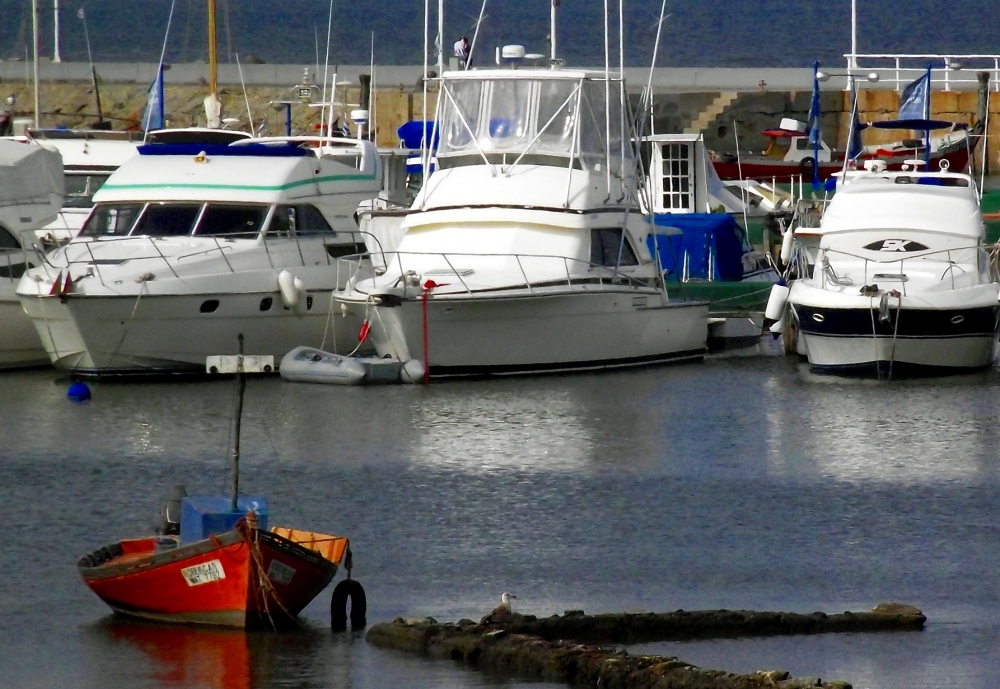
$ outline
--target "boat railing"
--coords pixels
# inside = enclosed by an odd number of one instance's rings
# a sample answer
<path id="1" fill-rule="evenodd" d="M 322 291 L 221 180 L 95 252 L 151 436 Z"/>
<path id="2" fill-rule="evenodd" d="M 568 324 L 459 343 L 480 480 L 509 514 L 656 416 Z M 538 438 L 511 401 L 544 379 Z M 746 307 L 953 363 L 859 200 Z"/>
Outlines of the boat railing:
<path id="1" fill-rule="evenodd" d="M 403 297 L 408 296 L 411 289 L 418 295 L 422 294 L 427 280 L 455 280 L 450 286 L 461 286 L 460 292 L 471 295 L 477 293 L 524 289 L 531 293 L 547 288 L 565 287 L 571 290 L 601 289 L 614 286 L 657 287 L 654 277 L 640 278 L 610 266 L 597 265 L 584 260 L 565 256 L 536 254 L 429 252 L 393 252 L 383 252 L 381 266 L 367 256 L 350 256 L 337 259 L 337 280 L 340 293 L 363 288 L 367 282 L 372 290 L 378 288 L 377 280 L 385 275 L 390 268 L 399 273 L 396 279 L 383 285 L 390 289 L 403 288 Z M 470 285 L 466 278 L 475 273 L 475 268 L 464 267 L 462 262 L 468 259 L 495 259 L 513 261 L 519 279 L 504 285 Z M 433 260 L 441 267 L 427 268 L 427 259 Z"/>
<path id="2" fill-rule="evenodd" d="M 840 286 L 855 286 L 849 278 L 839 276 L 829 261 L 830 257 L 853 259 L 863 263 L 864 271 L 863 281 L 859 288 L 870 284 L 869 279 L 874 284 L 899 284 L 901 293 L 906 296 L 906 285 L 908 278 L 906 273 L 907 263 L 912 268 L 915 263 L 928 262 L 928 259 L 939 259 L 933 262 L 945 263 L 945 267 L 938 279 L 940 281 L 950 278 L 951 289 L 956 289 L 955 270 L 965 275 L 971 272 L 966 266 L 975 265 L 976 285 L 986 284 L 993 280 L 992 270 L 985 271 L 990 275 L 989 279 L 984 279 L 981 258 L 984 254 L 983 246 L 977 244 L 969 247 L 956 247 L 921 253 L 918 256 L 880 259 L 876 260 L 847 251 L 825 248 L 820 248 L 817 260 L 817 269 L 821 275 L 821 287 L 825 289 L 828 284 Z M 959 261 L 965 251 L 967 256 L 971 253 L 971 260 Z M 891 269 L 898 265 L 898 273 L 886 272 L 886 268 Z"/>
<path id="3" fill-rule="evenodd" d="M 849 71 L 866 72 L 874 71 L 879 74 L 879 82 L 893 84 L 897 91 L 927 72 L 927 64 L 932 63 L 936 67 L 931 74 L 932 85 L 938 85 L 945 91 L 951 91 L 954 86 L 960 89 L 970 86 L 978 85 L 977 71 L 988 71 L 991 76 L 992 89 L 996 91 L 1000 90 L 1000 55 L 982 54 L 951 55 L 946 54 L 844 54 Z M 858 63 L 864 61 L 864 66 Z"/>
<path id="4" fill-rule="evenodd" d="M 156 240 L 164 239 L 145 235 L 118 237 L 112 239 L 96 237 L 79 237 L 66 246 L 67 252 L 81 246 L 85 251 L 79 251 L 71 258 L 68 253 L 64 261 L 56 262 L 35 244 L 30 244 L 38 260 L 38 265 L 44 266 L 48 275 L 71 269 L 75 266 L 85 266 L 85 274 L 91 272 L 97 276 L 102 285 L 107 286 L 100 266 L 119 265 L 133 261 L 153 260 L 164 264 L 174 278 L 180 278 L 176 268 L 188 259 L 207 256 L 216 253 L 222 258 L 228 273 L 237 272 L 229 258 L 234 249 L 232 242 L 236 239 L 254 239 L 254 235 L 246 233 L 229 235 L 200 235 L 197 239 L 213 241 L 207 247 L 181 254 L 164 254 Z M 272 242 L 265 236 L 256 240 L 262 245 L 270 268 L 275 270 L 313 265 L 316 261 L 307 261 L 301 239 L 310 238 L 320 239 L 327 266 L 331 266 L 335 263 L 329 247 L 345 244 L 341 241 L 334 242 L 321 235 L 302 237 L 294 233 L 288 239 L 294 242 L 297 251 L 273 252 Z M 120 244 L 147 245 L 152 251 L 143 253 L 131 253 L 118 257 L 99 257 L 95 255 L 94 248 L 110 241 Z M 356 231 L 348 233 L 340 232 L 338 236 L 349 234 L 356 240 L 353 246 L 362 241 L 363 232 Z"/>

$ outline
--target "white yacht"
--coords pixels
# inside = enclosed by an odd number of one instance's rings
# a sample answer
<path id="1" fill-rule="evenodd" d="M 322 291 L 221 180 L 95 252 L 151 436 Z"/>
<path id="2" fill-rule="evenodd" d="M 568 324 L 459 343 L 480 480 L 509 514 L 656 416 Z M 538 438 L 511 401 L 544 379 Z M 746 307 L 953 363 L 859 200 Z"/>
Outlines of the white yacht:
<path id="1" fill-rule="evenodd" d="M 40 263 L 40 252 L 35 248 L 46 225 L 55 220 L 63 202 L 63 179 L 62 162 L 58 153 L 12 140 L 0 140 L 0 369 L 47 365 L 49 360 L 33 324 L 22 309 L 16 290 L 19 279 L 29 267 Z"/>
<path id="2" fill-rule="evenodd" d="M 916 171 L 886 172 L 883 165 L 873 161 L 867 171 L 846 171 L 823 215 L 819 230 L 819 246 L 811 277 L 793 281 L 787 298 L 800 347 L 815 370 L 847 373 L 906 374 L 953 373 L 988 367 L 994 362 L 1000 289 L 985 247 L 985 229 L 974 180 L 966 174 Z"/>
<path id="3" fill-rule="evenodd" d="M 436 117 L 441 134 L 433 170 L 401 224 L 402 236 L 396 247 L 371 248 L 376 275 L 357 270 L 346 288 L 335 295 L 344 311 L 366 315 L 378 354 L 425 361 L 432 375 L 473 375 L 573 370 L 700 359 L 706 352 L 707 303 L 669 300 L 646 241 L 652 227 L 637 200 L 637 171 L 624 81 L 617 76 L 572 69 L 497 69 L 444 72 Z"/>
<path id="4" fill-rule="evenodd" d="M 274 355 L 276 361 L 294 347 L 305 344 L 348 352 L 357 346 L 362 317 L 331 313 L 331 291 L 338 285 L 335 258 L 365 251 L 353 216 L 359 203 L 378 194 L 382 180 L 376 147 L 364 141 L 305 137 L 240 141 L 230 145 L 191 143 L 140 146 L 139 155 L 124 162 L 95 195 L 95 206 L 78 237 L 47 255 L 44 265 L 26 272 L 17 289 L 25 310 L 32 319 L 54 366 L 85 375 L 203 372 L 206 355 L 236 351 L 238 334 L 244 334 L 246 354 Z"/>

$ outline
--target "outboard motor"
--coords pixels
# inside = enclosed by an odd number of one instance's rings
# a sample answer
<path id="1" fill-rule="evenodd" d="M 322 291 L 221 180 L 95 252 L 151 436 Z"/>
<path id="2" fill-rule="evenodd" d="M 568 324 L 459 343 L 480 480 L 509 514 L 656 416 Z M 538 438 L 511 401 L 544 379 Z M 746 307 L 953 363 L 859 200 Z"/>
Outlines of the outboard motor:
<path id="1" fill-rule="evenodd" d="M 181 508 L 181 502 L 183 498 L 187 497 L 185 486 L 181 485 L 175 485 L 170 491 L 159 514 L 159 521 L 156 532 L 161 535 L 180 535 Z"/>

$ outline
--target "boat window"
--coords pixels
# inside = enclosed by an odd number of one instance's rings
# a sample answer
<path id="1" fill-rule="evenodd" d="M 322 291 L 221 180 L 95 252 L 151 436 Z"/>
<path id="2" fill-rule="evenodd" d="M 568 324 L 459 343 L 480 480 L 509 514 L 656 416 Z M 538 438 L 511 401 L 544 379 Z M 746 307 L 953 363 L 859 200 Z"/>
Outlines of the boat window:
<path id="1" fill-rule="evenodd" d="M 689 143 L 664 143 L 661 148 L 663 209 L 667 211 L 693 211 L 693 178 Z"/>
<path id="2" fill-rule="evenodd" d="M 64 207 L 77 208 L 89 208 L 93 206 L 93 196 L 109 178 L 109 174 L 66 174 L 65 179 L 65 194 Z"/>
<path id="3" fill-rule="evenodd" d="M 598 266 L 629 266 L 638 265 L 638 261 L 627 239 L 622 247 L 623 234 L 622 230 L 616 228 L 608 229 L 591 229 L 591 265 Z M 619 248 L 622 257 L 619 263 Z"/>
<path id="4" fill-rule="evenodd" d="M 97 204 L 80 232 L 80 236 L 98 237 L 107 236 L 125 236 L 129 234 L 144 205 L 140 203 L 132 204 Z"/>
<path id="5" fill-rule="evenodd" d="M 573 147 L 577 94 L 577 83 L 561 80 L 542 80 L 539 87 L 537 126 L 539 132 L 536 147 L 539 152 L 556 152 L 569 153 Z"/>
<path id="6" fill-rule="evenodd" d="M 505 80 L 492 81 L 492 93 L 488 115 L 487 131 L 481 135 L 481 144 L 484 150 L 515 150 L 529 143 L 531 80 Z"/>
<path id="7" fill-rule="evenodd" d="M 0 225 L 0 250 L 19 249 L 21 248 L 20 244 L 13 234 L 4 227 Z"/>
<path id="8" fill-rule="evenodd" d="M 209 204 L 198 224 L 195 234 L 201 236 L 207 235 L 246 238 L 255 238 L 259 234 L 268 210 L 268 206 L 262 205 L 245 205 Z"/>
<path id="9" fill-rule="evenodd" d="M 441 151 L 447 153 L 467 151 L 475 151 L 474 134 L 478 131 L 483 89 L 483 82 L 462 80 L 449 84 L 448 93 L 442 101 L 441 131 L 439 135 Z M 426 134 L 431 137 L 431 130 Z"/>
<path id="10" fill-rule="evenodd" d="M 332 234 L 333 230 L 319 209 L 312 205 L 300 205 L 296 207 L 295 228 L 296 235 Z"/>
<path id="11" fill-rule="evenodd" d="M 132 234 L 154 237 L 183 236 L 190 235 L 201 208 L 201 204 L 171 203 L 150 203 L 146 211 L 136 225 Z"/>
<path id="12" fill-rule="evenodd" d="M 277 205 L 268 228 L 268 234 L 274 236 L 289 236 L 293 233 L 302 236 L 323 234 L 330 235 L 336 234 L 318 208 L 309 204 L 304 204 L 295 206 Z"/>

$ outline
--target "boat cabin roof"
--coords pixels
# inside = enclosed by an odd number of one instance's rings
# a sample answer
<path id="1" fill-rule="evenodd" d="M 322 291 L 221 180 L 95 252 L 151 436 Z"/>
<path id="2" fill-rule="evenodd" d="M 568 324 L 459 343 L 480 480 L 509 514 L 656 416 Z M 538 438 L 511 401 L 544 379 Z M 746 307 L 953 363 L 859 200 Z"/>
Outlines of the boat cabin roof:
<path id="1" fill-rule="evenodd" d="M 822 234 L 870 229 L 907 229 L 946 233 L 977 238 L 984 236 L 984 224 L 974 182 L 969 175 L 959 173 L 910 171 L 892 172 L 851 171 L 844 177 L 822 218 Z"/>
<path id="2" fill-rule="evenodd" d="M 605 73 L 600 71 L 573 69 L 554 69 L 538 67 L 521 67 L 517 69 L 506 68 L 476 69 L 453 71 L 445 71 L 441 77 L 445 80 L 471 80 L 475 81 L 499 79 L 562 80 L 577 81 L 585 79 L 603 81 L 606 77 Z M 611 74 L 610 81 L 621 81 L 621 77 Z"/>

